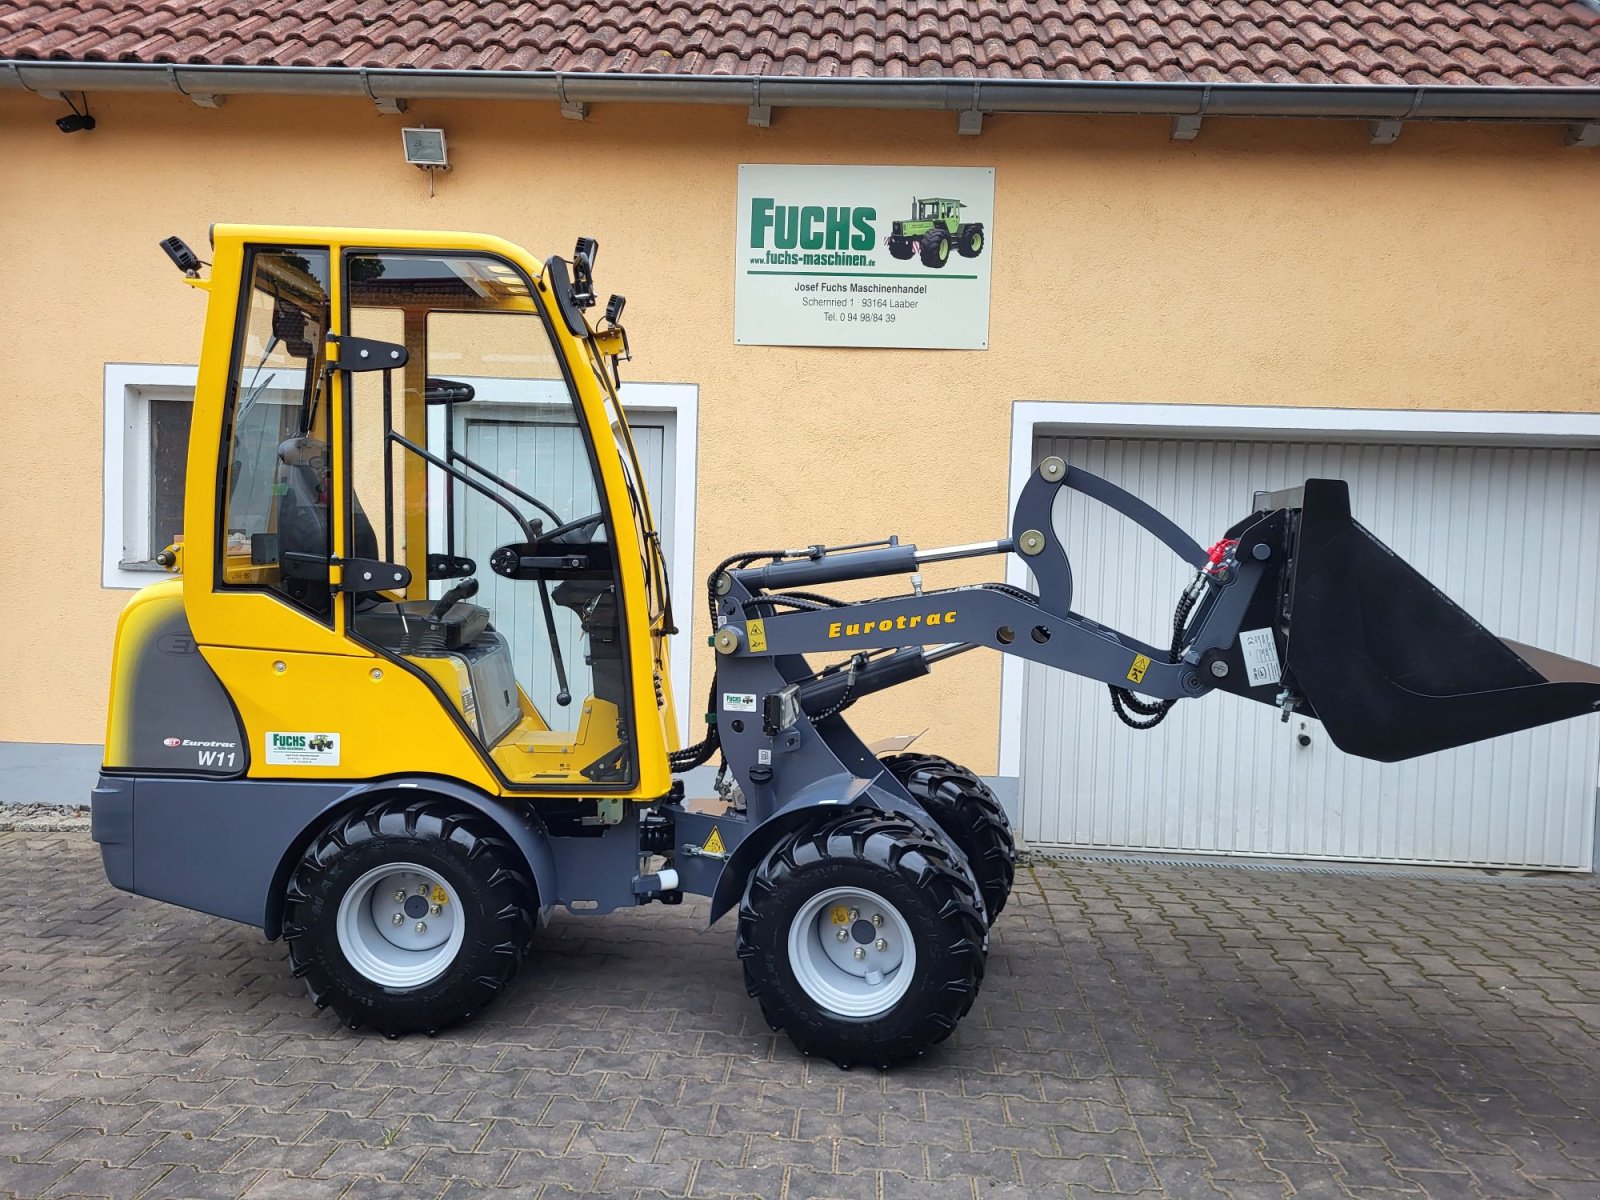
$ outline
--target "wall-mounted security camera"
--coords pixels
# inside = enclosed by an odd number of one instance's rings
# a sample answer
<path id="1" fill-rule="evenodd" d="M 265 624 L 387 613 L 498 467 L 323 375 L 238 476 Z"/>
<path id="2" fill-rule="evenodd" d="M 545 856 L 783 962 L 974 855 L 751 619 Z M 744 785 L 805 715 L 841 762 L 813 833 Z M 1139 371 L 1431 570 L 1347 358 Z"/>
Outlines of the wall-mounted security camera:
<path id="1" fill-rule="evenodd" d="M 444 130 L 421 127 L 401 129 L 406 163 L 430 170 L 449 169 Z"/>
<path id="2" fill-rule="evenodd" d="M 57 119 L 55 123 L 58 130 L 66 134 L 93 130 L 96 126 L 96 120 L 91 114 L 75 112 Z"/>

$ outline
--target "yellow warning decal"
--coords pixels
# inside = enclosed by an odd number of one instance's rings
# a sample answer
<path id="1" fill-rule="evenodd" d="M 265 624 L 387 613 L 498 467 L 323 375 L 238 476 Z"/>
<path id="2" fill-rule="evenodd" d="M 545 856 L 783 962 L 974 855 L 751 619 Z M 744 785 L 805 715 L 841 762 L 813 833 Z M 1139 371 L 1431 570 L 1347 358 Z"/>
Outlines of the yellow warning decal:
<path id="1" fill-rule="evenodd" d="M 441 886 L 436 884 L 432 890 L 431 899 L 432 903 L 440 905 L 448 903 L 449 896 L 446 890 Z"/>
<path id="2" fill-rule="evenodd" d="M 1151 661 L 1148 656 L 1136 655 L 1126 677 L 1129 681 L 1137 684 L 1142 681 Z"/>
<path id="3" fill-rule="evenodd" d="M 840 905 L 836 905 L 831 908 L 830 913 L 831 922 L 835 925 L 845 925 L 849 923 L 849 911 L 847 907 Z"/>
<path id="4" fill-rule="evenodd" d="M 725 845 L 717 827 L 713 826 L 712 831 L 702 847 L 703 852 L 710 855 L 722 855 L 726 853 Z"/>
<path id="5" fill-rule="evenodd" d="M 763 619 L 752 619 L 747 622 L 748 647 L 750 651 L 758 653 L 767 651 L 767 643 Z"/>

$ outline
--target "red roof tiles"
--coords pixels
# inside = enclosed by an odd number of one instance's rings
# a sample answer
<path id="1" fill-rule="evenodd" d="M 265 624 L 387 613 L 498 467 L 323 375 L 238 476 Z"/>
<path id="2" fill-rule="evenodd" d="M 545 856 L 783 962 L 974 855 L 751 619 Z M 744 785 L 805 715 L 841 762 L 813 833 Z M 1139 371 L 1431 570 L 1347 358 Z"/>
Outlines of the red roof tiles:
<path id="1" fill-rule="evenodd" d="M 1424 3 L 1348 0 L 1067 0 L 660 0 L 530 0 L 66 0 L 0 0 L 0 58 L 64 61 L 837 77 L 948 77 L 1393 84 L 1600 86 L 1600 13 L 1585 3 Z"/>

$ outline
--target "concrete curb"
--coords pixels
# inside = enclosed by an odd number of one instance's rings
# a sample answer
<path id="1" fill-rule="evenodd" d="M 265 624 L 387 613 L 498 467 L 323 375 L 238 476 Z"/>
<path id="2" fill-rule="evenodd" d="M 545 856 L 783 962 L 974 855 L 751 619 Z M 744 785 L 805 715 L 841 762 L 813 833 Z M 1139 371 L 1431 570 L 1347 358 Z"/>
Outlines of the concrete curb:
<path id="1" fill-rule="evenodd" d="M 0 832 L 51 832 L 88 831 L 90 827 L 89 809 L 82 805 L 66 805 L 13 803 L 0 806 Z"/>

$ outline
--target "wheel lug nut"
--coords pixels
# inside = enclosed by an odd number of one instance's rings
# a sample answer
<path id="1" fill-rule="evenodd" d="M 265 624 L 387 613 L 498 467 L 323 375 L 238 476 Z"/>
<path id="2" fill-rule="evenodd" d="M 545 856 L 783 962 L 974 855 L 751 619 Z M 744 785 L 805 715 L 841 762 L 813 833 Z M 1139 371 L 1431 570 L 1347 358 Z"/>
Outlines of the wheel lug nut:
<path id="1" fill-rule="evenodd" d="M 430 890 L 428 885 L 425 883 L 418 886 L 417 893 L 420 896 L 426 897 L 428 895 Z"/>
<path id="2" fill-rule="evenodd" d="M 881 927 L 883 923 L 883 918 L 881 914 L 874 914 L 871 919 L 871 922 L 874 927 Z"/>
<path id="3" fill-rule="evenodd" d="M 438 916 L 441 911 L 441 907 L 437 904 L 430 905 L 429 915 L 434 916 Z"/>
<path id="4" fill-rule="evenodd" d="M 851 908 L 848 914 L 848 919 L 852 923 L 860 919 L 859 909 Z"/>
<path id="5" fill-rule="evenodd" d="M 859 960 L 864 959 L 866 953 L 864 948 L 857 946 L 853 953 L 855 959 Z"/>
<path id="6" fill-rule="evenodd" d="M 426 933 L 427 929 L 426 922 L 418 921 L 414 927 L 414 931 L 418 934 Z"/>
<path id="7" fill-rule="evenodd" d="M 875 940 L 874 947 L 876 950 L 881 952 L 886 950 L 888 944 L 886 940 L 882 938 Z"/>
<path id="8" fill-rule="evenodd" d="M 394 901 L 397 903 L 403 903 L 407 896 L 405 889 L 398 889 L 394 895 Z"/>
<path id="9" fill-rule="evenodd" d="M 836 934 L 836 939 L 841 942 L 847 941 L 849 936 L 847 929 L 841 927 Z"/>
<path id="10" fill-rule="evenodd" d="M 392 918 L 392 924 L 399 927 L 404 921 L 404 915 L 401 913 L 395 913 Z"/>

